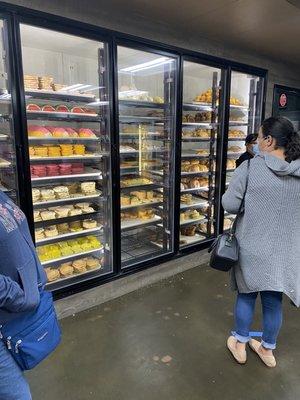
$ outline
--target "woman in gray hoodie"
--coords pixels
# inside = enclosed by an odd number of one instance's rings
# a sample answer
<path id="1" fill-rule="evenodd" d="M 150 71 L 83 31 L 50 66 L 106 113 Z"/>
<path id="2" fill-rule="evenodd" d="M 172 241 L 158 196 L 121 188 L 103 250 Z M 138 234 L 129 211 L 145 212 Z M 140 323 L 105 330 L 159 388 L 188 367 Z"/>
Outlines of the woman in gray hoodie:
<path id="1" fill-rule="evenodd" d="M 300 136 L 294 130 L 292 123 L 283 117 L 271 117 L 264 121 L 259 131 L 258 140 L 259 154 L 249 163 L 245 162 L 236 170 L 228 188 L 222 199 L 224 209 L 231 213 L 237 213 L 246 188 L 247 176 L 248 184 L 245 200 L 245 210 L 243 215 L 239 220 L 236 233 L 240 248 L 239 264 L 232 270 L 232 280 L 233 288 L 238 291 L 237 300 L 235 308 L 235 333 L 227 340 L 227 345 L 234 357 L 239 363 L 244 364 L 247 358 L 246 349 L 247 342 L 267 366 L 276 367 L 276 360 L 273 354 L 282 322 L 282 293 L 286 294 L 292 300 L 295 305 L 300 306 Z M 249 333 L 253 319 L 255 304 L 259 293 L 261 298 L 263 315 L 263 335 L 261 343 L 249 337 Z"/>

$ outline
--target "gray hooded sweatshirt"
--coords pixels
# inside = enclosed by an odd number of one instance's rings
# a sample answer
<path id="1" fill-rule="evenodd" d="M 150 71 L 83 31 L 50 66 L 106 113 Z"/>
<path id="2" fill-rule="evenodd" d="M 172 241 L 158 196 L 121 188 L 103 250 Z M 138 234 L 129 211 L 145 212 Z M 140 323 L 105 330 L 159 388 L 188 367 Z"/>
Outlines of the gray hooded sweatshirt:
<path id="1" fill-rule="evenodd" d="M 247 173 L 249 176 L 248 187 L 245 199 L 245 211 L 237 225 L 237 236 L 240 247 L 240 254 L 239 263 L 232 271 L 232 280 L 233 288 L 241 293 L 247 293 L 261 291 L 277 291 L 285 293 L 298 307 L 300 303 L 300 159 L 289 163 L 274 156 L 266 154 L 259 154 L 251 160 L 249 170 L 247 161 L 243 163 L 236 170 L 227 190 L 222 199 L 223 208 L 230 213 L 237 214 L 246 186 Z"/>

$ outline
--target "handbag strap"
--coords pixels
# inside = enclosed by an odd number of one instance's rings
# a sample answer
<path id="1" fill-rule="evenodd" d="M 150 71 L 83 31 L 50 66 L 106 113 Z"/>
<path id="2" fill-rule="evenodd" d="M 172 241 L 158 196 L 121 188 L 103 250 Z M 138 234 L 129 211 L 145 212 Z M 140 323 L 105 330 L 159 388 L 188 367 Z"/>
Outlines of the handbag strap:
<path id="1" fill-rule="evenodd" d="M 247 175 L 246 180 L 245 191 L 240 205 L 237 213 L 230 230 L 230 234 L 233 235 L 235 234 L 236 230 L 237 223 L 240 216 L 243 214 L 244 210 L 246 193 L 247 193 L 249 177 L 250 169 L 250 158 L 247 162 Z"/>

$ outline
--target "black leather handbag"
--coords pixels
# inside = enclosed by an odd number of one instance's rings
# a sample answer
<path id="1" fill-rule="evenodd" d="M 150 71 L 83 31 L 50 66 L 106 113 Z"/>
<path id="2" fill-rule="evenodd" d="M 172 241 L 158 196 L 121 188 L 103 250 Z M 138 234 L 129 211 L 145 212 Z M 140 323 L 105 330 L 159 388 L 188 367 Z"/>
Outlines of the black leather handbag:
<path id="1" fill-rule="evenodd" d="M 239 244 L 237 239 L 235 235 L 236 230 L 237 222 L 240 217 L 244 212 L 245 197 L 246 195 L 248 184 L 249 172 L 250 160 L 248 160 L 248 172 L 247 176 L 245 192 L 238 211 L 237 214 L 229 231 L 218 236 L 209 249 L 209 253 L 211 253 L 210 262 L 210 267 L 220 271 L 227 272 L 236 265 L 239 259 Z"/>

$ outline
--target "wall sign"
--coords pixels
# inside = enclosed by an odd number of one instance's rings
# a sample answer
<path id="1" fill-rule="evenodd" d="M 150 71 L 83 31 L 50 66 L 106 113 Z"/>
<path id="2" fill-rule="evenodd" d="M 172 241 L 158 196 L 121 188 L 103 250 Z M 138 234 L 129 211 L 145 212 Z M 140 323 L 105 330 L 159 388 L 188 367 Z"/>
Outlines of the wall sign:
<path id="1" fill-rule="evenodd" d="M 280 107 L 286 107 L 287 103 L 287 97 L 285 93 L 283 93 L 280 95 L 279 102 Z"/>

